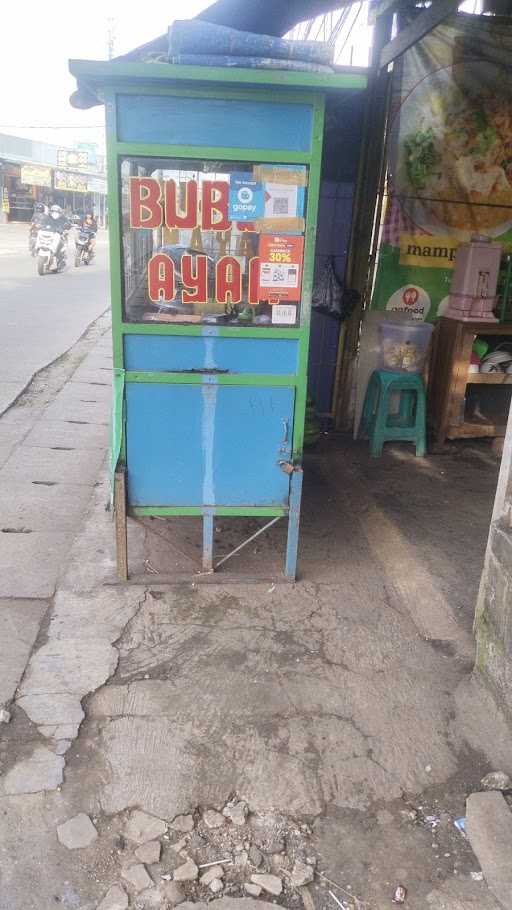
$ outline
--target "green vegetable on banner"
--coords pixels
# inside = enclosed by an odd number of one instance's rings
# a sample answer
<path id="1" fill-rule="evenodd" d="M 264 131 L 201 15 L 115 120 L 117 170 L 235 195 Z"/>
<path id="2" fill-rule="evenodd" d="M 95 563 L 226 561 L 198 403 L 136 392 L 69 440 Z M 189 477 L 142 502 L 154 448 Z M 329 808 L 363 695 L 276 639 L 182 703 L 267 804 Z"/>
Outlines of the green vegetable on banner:
<path id="1" fill-rule="evenodd" d="M 499 240 L 507 250 L 512 247 L 512 71 L 509 64 L 512 53 L 512 27 L 488 18 L 459 14 L 447 20 L 406 53 L 394 67 L 389 139 L 388 176 L 372 308 L 405 311 L 415 318 L 432 320 L 446 310 L 457 246 L 477 232 Z"/>

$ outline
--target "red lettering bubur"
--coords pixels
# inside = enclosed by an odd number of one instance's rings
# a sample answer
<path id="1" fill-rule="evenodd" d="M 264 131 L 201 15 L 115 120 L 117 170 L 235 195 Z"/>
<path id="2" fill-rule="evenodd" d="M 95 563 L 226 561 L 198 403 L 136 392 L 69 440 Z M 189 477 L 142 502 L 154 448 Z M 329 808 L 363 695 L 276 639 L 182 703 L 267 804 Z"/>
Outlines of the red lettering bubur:
<path id="1" fill-rule="evenodd" d="M 171 229 L 176 228 L 185 228 L 192 229 L 196 227 L 198 223 L 198 188 L 196 180 L 189 180 L 183 186 L 184 204 L 183 202 L 184 211 L 178 211 L 179 206 L 178 195 L 178 188 L 174 180 L 169 180 L 165 182 L 165 221 L 167 228 Z"/>
<path id="2" fill-rule="evenodd" d="M 212 230 L 223 231 L 227 230 L 231 227 L 231 223 L 228 217 L 229 201 L 229 184 L 224 181 L 203 181 L 202 188 L 201 224 L 202 230 Z"/>
<path id="3" fill-rule="evenodd" d="M 159 181 L 151 177 L 129 177 L 130 206 L 130 227 L 135 228 L 157 228 L 161 226 L 163 221 L 163 209 L 161 203 L 161 187 Z"/>

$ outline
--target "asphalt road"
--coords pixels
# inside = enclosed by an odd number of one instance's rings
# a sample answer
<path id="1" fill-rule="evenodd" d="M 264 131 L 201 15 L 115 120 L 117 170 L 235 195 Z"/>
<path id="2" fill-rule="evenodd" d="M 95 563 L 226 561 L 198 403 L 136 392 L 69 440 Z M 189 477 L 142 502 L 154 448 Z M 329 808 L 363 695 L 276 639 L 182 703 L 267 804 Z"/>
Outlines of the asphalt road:
<path id="1" fill-rule="evenodd" d="M 71 347 L 89 326 L 109 305 L 108 268 L 108 248 L 106 232 L 99 231 L 97 242 L 97 254 L 91 266 L 74 268 L 74 236 L 70 234 L 68 250 L 68 268 L 60 274 L 42 276 L 37 275 L 36 260 L 28 254 L 28 225 L 22 224 L 0 225 L 0 415 L 15 400 L 38 371 L 52 362 Z"/>

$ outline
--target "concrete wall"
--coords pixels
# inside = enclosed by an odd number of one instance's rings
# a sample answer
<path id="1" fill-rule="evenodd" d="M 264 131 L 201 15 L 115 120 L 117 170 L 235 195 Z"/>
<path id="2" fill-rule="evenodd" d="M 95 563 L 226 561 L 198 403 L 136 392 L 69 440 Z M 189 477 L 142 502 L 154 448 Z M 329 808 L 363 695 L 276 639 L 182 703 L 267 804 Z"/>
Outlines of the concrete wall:
<path id="1" fill-rule="evenodd" d="M 502 460 L 489 536 L 474 625 L 477 643 L 476 669 L 481 672 L 512 718 L 512 411 L 511 407 L 504 445 Z"/>

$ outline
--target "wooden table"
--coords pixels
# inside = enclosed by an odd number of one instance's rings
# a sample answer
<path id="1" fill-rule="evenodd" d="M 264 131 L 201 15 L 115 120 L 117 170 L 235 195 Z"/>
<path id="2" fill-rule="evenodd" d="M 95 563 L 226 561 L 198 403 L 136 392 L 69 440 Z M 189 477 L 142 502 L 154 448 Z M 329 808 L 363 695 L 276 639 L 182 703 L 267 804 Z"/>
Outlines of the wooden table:
<path id="1" fill-rule="evenodd" d="M 435 432 L 437 441 L 442 444 L 447 438 L 474 437 L 492 437 L 505 435 L 507 415 L 503 415 L 503 421 L 467 420 L 464 413 L 465 407 L 466 389 L 468 385 L 512 385 L 512 375 L 503 373 L 469 373 L 472 348 L 476 336 L 491 337 L 503 336 L 512 340 L 512 323 L 467 322 L 441 317 L 435 329 L 429 375 L 429 421 Z"/>

